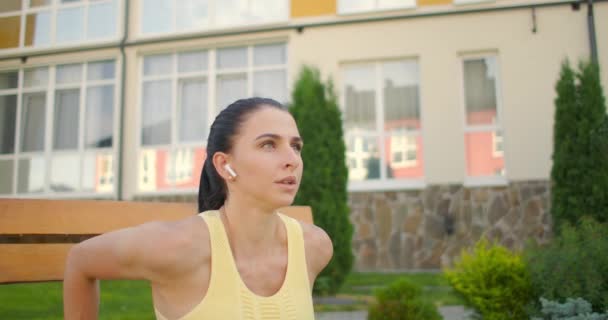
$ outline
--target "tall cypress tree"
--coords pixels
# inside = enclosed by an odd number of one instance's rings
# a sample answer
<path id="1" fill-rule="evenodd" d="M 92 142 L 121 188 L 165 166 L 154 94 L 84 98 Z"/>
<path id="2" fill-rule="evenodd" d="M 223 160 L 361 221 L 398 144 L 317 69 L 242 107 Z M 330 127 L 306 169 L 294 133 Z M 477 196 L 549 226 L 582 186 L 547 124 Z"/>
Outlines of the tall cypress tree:
<path id="1" fill-rule="evenodd" d="M 598 65 L 590 63 L 581 63 L 576 74 L 567 61 L 562 64 L 560 76 L 556 86 L 557 96 L 555 103 L 554 141 L 553 164 L 551 173 L 552 183 L 552 212 L 556 227 L 563 222 L 577 223 L 580 216 L 587 215 L 592 216 L 600 221 L 608 221 L 608 164 L 604 150 L 607 137 L 604 133 L 603 125 L 606 115 L 605 102 L 600 82 Z"/>
<path id="2" fill-rule="evenodd" d="M 353 229 L 349 219 L 349 210 L 347 202 L 347 187 L 348 171 L 346 165 L 341 115 L 331 81 L 325 84 L 321 81 L 318 69 L 306 66 L 301 69 L 292 94 L 292 103 L 290 110 L 298 124 L 299 130 L 305 145 L 302 152 L 302 156 L 304 163 L 304 171 L 301 185 L 295 203 L 301 205 L 307 205 L 312 207 L 315 223 L 326 231 L 333 241 L 334 255 L 328 266 L 320 274 L 315 284 L 315 293 L 335 294 L 352 268 L 353 260 L 351 245 Z"/>

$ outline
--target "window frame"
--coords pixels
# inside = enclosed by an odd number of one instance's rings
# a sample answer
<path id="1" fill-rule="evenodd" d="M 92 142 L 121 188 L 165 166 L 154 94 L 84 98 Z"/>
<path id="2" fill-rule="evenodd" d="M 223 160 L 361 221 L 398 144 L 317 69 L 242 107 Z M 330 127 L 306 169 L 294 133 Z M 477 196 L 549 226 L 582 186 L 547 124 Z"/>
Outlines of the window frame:
<path id="1" fill-rule="evenodd" d="M 500 56 L 498 51 L 492 50 L 482 51 L 474 53 L 466 53 L 459 55 L 457 60 L 459 65 L 457 69 L 459 72 L 458 79 L 460 94 L 460 107 L 462 118 L 462 122 L 463 160 L 464 167 L 463 170 L 464 175 L 463 186 L 470 187 L 501 186 L 508 185 L 508 163 L 506 155 L 505 132 L 505 123 L 503 109 L 502 80 L 502 76 Z M 472 60 L 486 59 L 487 58 L 494 58 L 496 65 L 495 94 L 496 92 L 496 120 L 494 125 L 477 125 L 471 126 L 467 124 L 467 113 L 465 81 L 465 61 Z M 468 133 L 483 132 L 492 132 L 493 138 L 496 131 L 501 132 L 503 149 L 502 154 L 504 165 L 502 170 L 503 174 L 500 176 L 496 175 L 490 176 L 469 176 L 467 170 L 468 164 L 467 153 L 466 136 Z M 492 139 L 492 153 L 494 156 L 494 139 Z"/>
<path id="2" fill-rule="evenodd" d="M 221 110 L 217 103 L 217 80 L 220 75 L 245 73 L 247 77 L 247 96 L 252 96 L 254 87 L 253 76 L 256 71 L 284 70 L 285 74 L 285 87 L 287 95 L 286 99 L 289 99 L 290 85 L 289 62 L 289 43 L 284 37 L 270 40 L 218 46 L 176 48 L 172 50 L 160 51 L 143 51 L 138 53 L 138 81 L 135 125 L 136 129 L 136 153 L 137 173 L 135 174 L 136 184 L 133 192 L 134 196 L 156 196 L 184 194 L 194 194 L 198 193 L 198 187 L 188 188 L 175 187 L 175 183 L 169 188 L 157 190 L 141 190 L 139 186 L 140 177 L 140 168 L 143 152 L 148 150 L 153 151 L 162 150 L 170 154 L 182 148 L 202 148 L 206 150 L 206 143 L 205 139 L 189 142 L 179 142 L 177 123 L 178 119 L 177 109 L 178 99 L 176 95 L 180 78 L 180 74 L 177 67 L 179 53 L 202 51 L 207 51 L 208 67 L 204 72 L 207 82 L 207 111 L 208 129 Z M 169 79 L 171 83 L 171 135 L 169 144 L 156 144 L 144 146 L 142 142 L 143 125 L 141 116 L 143 109 L 143 85 L 145 81 L 152 81 L 158 79 Z M 285 63 L 254 67 L 254 46 L 281 44 L 285 49 Z M 225 69 L 219 71 L 217 65 L 217 51 L 228 48 L 247 48 L 247 67 Z M 172 59 L 172 68 L 170 74 L 149 76 L 144 76 L 144 61 L 146 57 L 155 55 L 169 55 Z M 196 74 L 193 78 L 202 78 Z M 282 103 L 287 103 L 290 101 L 278 101 Z"/>
<path id="3" fill-rule="evenodd" d="M 356 15 L 368 13 L 373 13 L 391 11 L 405 10 L 410 9 L 414 9 L 418 7 L 418 0 L 411 0 L 412 3 L 399 6 L 389 7 L 379 7 L 379 0 L 374 0 L 374 7 L 371 9 L 360 10 L 344 9 L 343 7 L 343 3 L 346 3 L 350 0 L 337 0 L 337 4 L 336 11 L 338 15 L 343 16 Z M 483 0 L 481 1 L 487 1 Z"/>
<path id="4" fill-rule="evenodd" d="M 144 3 L 147 0 L 138 0 L 138 7 L 137 14 L 138 16 L 136 30 L 136 37 L 142 39 L 165 37 L 169 37 L 188 34 L 213 33 L 220 31 L 234 29 L 243 29 L 241 28 L 253 29 L 269 25 L 284 24 L 289 24 L 291 8 L 291 0 L 280 0 L 286 2 L 285 11 L 285 15 L 283 19 L 270 21 L 258 22 L 248 22 L 225 25 L 218 25 L 216 21 L 216 2 L 221 2 L 221 0 L 209 0 L 208 11 L 210 12 L 209 17 L 209 23 L 208 27 L 198 28 L 189 28 L 178 31 L 176 22 L 177 18 L 177 12 L 174 4 L 171 17 L 170 29 L 166 31 L 156 32 L 144 32 L 143 27 Z M 255 0 L 247 0 L 250 2 Z"/>
<path id="5" fill-rule="evenodd" d="M 418 66 L 419 70 L 418 81 L 418 90 L 419 120 L 422 126 L 417 129 L 405 131 L 405 136 L 420 139 L 424 142 L 424 125 L 425 111 L 422 102 L 422 90 L 420 60 L 419 56 L 407 56 L 387 59 L 376 59 L 357 62 L 348 62 L 340 63 L 340 110 L 344 116 L 346 109 L 346 89 L 345 72 L 346 68 L 353 66 L 372 66 L 374 70 L 374 85 L 375 101 L 374 99 L 376 118 L 376 127 L 373 133 L 369 132 L 354 133 L 354 137 L 372 137 L 378 139 L 378 151 L 381 156 L 379 161 L 384 164 L 386 154 L 385 139 L 396 133 L 383 130 L 385 118 L 385 108 L 384 103 L 382 69 L 384 63 L 397 62 L 415 62 Z M 420 190 L 426 188 L 427 184 L 426 182 L 427 176 L 426 156 L 427 148 L 422 147 L 422 159 L 416 160 L 421 162 L 423 174 L 422 177 L 415 179 L 402 179 L 386 178 L 386 166 L 380 164 L 380 178 L 367 180 L 355 181 L 348 180 L 347 189 L 350 192 L 358 192 L 392 190 Z M 343 129 L 344 133 L 345 144 L 353 135 L 347 133 L 346 129 Z M 346 163 L 348 169 L 348 148 L 346 148 Z"/>
<path id="6" fill-rule="evenodd" d="M 50 4 L 45 6 L 28 8 L 29 0 L 22 0 L 21 10 L 15 11 L 0 13 L 0 18 L 11 17 L 15 16 L 20 18 L 20 28 L 18 46 L 14 47 L 0 49 L 0 55 L 15 53 L 46 51 L 51 50 L 85 46 L 92 45 L 101 45 L 113 43 L 120 41 L 124 28 L 124 10 L 125 0 L 102 0 L 98 2 L 94 2 L 91 0 L 79 0 L 82 2 L 61 4 L 59 0 L 51 0 Z M 88 23 L 88 14 L 90 6 L 99 4 L 98 3 L 115 3 L 116 30 L 114 35 L 96 39 L 87 39 Z M 83 39 L 66 42 L 57 42 L 56 36 L 57 26 L 57 16 L 60 9 L 79 8 L 83 8 L 83 17 L 82 21 L 83 35 Z M 27 15 L 48 12 L 50 16 L 49 37 L 49 43 L 42 45 L 35 45 L 25 46 L 27 19 Z"/>
<path id="7" fill-rule="evenodd" d="M 16 94 L 17 98 L 14 150 L 12 154 L 0 154 L 0 160 L 13 160 L 12 194 L 0 194 L 0 198 L 43 198 L 54 199 L 87 198 L 112 199 L 117 197 L 119 179 L 117 179 L 119 161 L 118 156 L 119 148 L 120 92 L 121 80 L 120 76 L 121 58 L 114 56 L 103 56 L 82 60 L 75 60 L 44 64 L 34 64 L 16 68 L 12 67 L 0 69 L 1 72 L 18 71 L 18 87 L 14 89 L 1 90 L 2 96 Z M 87 148 L 85 144 L 86 106 L 87 88 L 104 86 L 112 84 L 114 88 L 113 97 L 113 138 L 112 147 L 101 147 Z M 68 88 L 79 89 L 79 109 L 78 145 L 76 149 L 68 150 L 54 150 L 53 144 L 56 91 Z M 45 104 L 45 124 L 43 149 L 39 151 L 21 151 L 21 117 L 23 110 L 23 95 L 32 92 L 44 92 L 46 97 Z M 84 183 L 83 174 L 86 155 L 91 153 L 101 155 L 112 155 L 113 188 L 112 192 L 81 191 Z M 54 191 L 50 190 L 51 182 L 51 172 L 53 157 L 62 155 L 77 155 L 78 159 L 80 172 L 77 191 Z M 21 159 L 30 159 L 37 156 L 42 158 L 44 162 L 43 192 L 18 193 L 18 185 L 19 163 Z M 92 80 L 87 80 L 88 65 L 92 63 L 110 60 L 114 62 L 114 79 Z M 80 82 L 71 84 L 56 84 L 56 66 L 77 64 L 82 66 Z M 43 87 L 24 88 L 25 70 L 48 67 L 48 82 L 43 91 Z"/>

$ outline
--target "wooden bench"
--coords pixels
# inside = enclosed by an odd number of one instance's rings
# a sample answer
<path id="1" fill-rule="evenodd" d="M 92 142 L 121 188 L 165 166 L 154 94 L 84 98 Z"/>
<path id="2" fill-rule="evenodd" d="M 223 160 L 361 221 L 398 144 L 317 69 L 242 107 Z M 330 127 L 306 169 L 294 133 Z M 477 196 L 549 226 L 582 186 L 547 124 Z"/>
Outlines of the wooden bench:
<path id="1" fill-rule="evenodd" d="M 168 221 L 180 219 L 197 213 L 196 204 L 145 202 L 90 201 L 0 199 L 0 284 L 5 283 L 33 282 L 62 280 L 68 251 L 74 244 L 103 233 L 156 220 Z M 310 207 L 291 206 L 280 210 L 284 214 L 312 224 L 312 213 Z"/>

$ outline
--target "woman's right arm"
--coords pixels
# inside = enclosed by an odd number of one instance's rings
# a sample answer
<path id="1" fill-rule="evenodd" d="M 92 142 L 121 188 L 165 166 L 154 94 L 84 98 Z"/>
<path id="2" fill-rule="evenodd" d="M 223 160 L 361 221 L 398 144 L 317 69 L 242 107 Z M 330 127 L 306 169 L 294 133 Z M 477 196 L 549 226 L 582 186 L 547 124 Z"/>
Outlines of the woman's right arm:
<path id="1" fill-rule="evenodd" d="M 66 264 L 63 287 L 64 309 L 64 319 L 68 320 L 77 319 L 97 319 L 98 315 L 99 295 L 99 288 L 98 279 L 145 279 L 155 282 L 162 282 L 162 276 L 168 267 L 170 267 L 171 253 L 176 251 L 170 248 L 175 241 L 171 241 L 176 233 L 171 231 L 167 223 L 157 222 L 152 222 L 135 227 L 118 230 L 95 237 L 75 245 L 69 252 Z"/>

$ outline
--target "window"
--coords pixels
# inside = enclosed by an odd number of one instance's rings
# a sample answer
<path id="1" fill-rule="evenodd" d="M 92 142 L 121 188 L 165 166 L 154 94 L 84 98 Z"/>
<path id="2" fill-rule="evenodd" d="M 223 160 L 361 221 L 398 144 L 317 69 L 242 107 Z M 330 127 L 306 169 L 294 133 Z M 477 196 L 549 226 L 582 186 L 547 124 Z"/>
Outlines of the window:
<path id="1" fill-rule="evenodd" d="M 287 101 L 287 60 L 285 43 L 272 43 L 252 46 L 233 47 L 205 50 L 184 51 L 164 54 L 147 55 L 142 58 L 142 77 L 140 119 L 140 138 L 138 188 L 140 193 L 174 190 L 196 190 L 199 184 L 200 174 L 205 157 L 205 143 L 211 123 L 220 110 L 238 99 L 253 96 L 269 97 L 281 102 Z"/>
<path id="2" fill-rule="evenodd" d="M 234 26 L 241 26 L 262 23 L 288 21 L 288 0 L 185 0 L 181 1 L 163 0 L 142 0 L 140 33 L 144 35 L 182 32 L 206 30 Z"/>
<path id="3" fill-rule="evenodd" d="M 416 6 L 416 0 L 338 0 L 338 12 L 342 14 L 357 13 L 385 10 L 399 9 L 412 8 Z"/>
<path id="4" fill-rule="evenodd" d="M 348 65 L 343 68 L 343 87 L 344 123 L 347 152 L 347 160 L 351 185 L 369 186 L 374 180 L 381 183 L 388 181 L 396 182 L 421 181 L 424 176 L 422 153 L 421 122 L 419 96 L 419 68 L 416 60 L 399 60 L 364 64 Z"/>
<path id="5" fill-rule="evenodd" d="M 500 119 L 498 66 L 496 57 L 492 56 L 465 58 L 463 62 L 465 121 L 465 138 L 467 177 L 472 178 L 504 177 L 505 173 L 504 152 L 504 141 Z"/>
<path id="6" fill-rule="evenodd" d="M 42 47 L 46 47 L 58 45 L 80 45 L 84 42 L 92 42 L 118 38 L 117 27 L 120 0 L 3 0 L 0 6 L 0 29 L 5 30 L 12 30 L 0 37 L 0 49 Z"/>
<path id="7" fill-rule="evenodd" d="M 85 63 L 45 66 L 0 72 L 0 119 L 2 135 L 0 141 L 0 195 L 55 194 L 112 194 L 115 189 L 113 163 L 117 154 L 114 139 L 116 130 L 114 121 L 117 107 L 115 84 L 116 66 L 112 59 Z"/>

